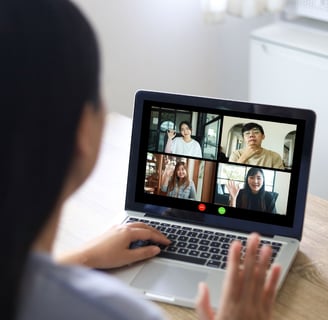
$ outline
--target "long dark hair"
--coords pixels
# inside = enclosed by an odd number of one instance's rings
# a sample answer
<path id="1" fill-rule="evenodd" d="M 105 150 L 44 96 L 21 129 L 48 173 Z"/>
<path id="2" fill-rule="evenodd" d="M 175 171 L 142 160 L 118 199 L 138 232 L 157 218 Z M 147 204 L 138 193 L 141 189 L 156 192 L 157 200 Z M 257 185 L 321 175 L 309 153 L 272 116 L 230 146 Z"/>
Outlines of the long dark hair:
<path id="1" fill-rule="evenodd" d="M 242 193 L 241 204 L 242 208 L 249 208 L 250 206 L 250 201 L 252 201 L 254 206 L 254 202 L 256 201 L 256 205 L 258 208 L 258 210 L 266 210 L 265 195 L 265 178 L 263 170 L 259 168 L 253 167 L 249 169 L 245 178 L 244 187 L 245 192 Z M 254 196 L 250 187 L 249 186 L 248 182 L 248 178 L 257 174 L 257 172 L 261 174 L 263 179 L 263 183 L 258 193 Z"/>
<path id="2" fill-rule="evenodd" d="M 181 129 L 182 125 L 185 125 L 183 124 L 187 125 L 187 126 L 191 131 L 192 129 L 191 124 L 187 121 L 183 121 L 181 122 L 180 122 L 179 126 L 179 130 L 181 133 Z"/>
<path id="3" fill-rule="evenodd" d="M 178 187 L 184 186 L 184 189 L 188 187 L 190 183 L 190 181 L 187 167 L 185 163 L 186 162 L 178 161 L 176 164 L 171 180 L 169 181 L 168 188 L 168 192 L 173 191 L 177 184 Z M 186 171 L 186 175 L 183 179 L 179 179 L 177 175 L 177 172 L 182 165 Z"/>
<path id="4" fill-rule="evenodd" d="M 89 24 L 77 8 L 67 0 L 9 0 L 0 2 L 0 41 L 1 45 L 0 56 L 0 133 L 1 147 L 0 168 L 1 172 L 0 185 L 0 210 L 1 220 L 0 239 L 1 257 L 0 281 L 1 285 L 0 294 L 1 313 L 11 319 L 15 318 L 15 306 L 26 258 L 34 241 L 50 217 L 60 193 L 72 159 L 78 123 L 84 106 L 89 101 L 98 108 L 99 90 L 99 54 L 95 36 Z"/>

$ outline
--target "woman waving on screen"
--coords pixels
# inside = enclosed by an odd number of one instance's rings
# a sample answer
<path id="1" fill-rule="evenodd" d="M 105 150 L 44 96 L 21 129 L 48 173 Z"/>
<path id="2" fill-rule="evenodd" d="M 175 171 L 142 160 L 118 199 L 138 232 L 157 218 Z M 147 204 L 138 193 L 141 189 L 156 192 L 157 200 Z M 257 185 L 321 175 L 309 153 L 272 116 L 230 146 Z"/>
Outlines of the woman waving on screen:
<path id="1" fill-rule="evenodd" d="M 247 173 L 244 184 L 244 188 L 240 190 L 240 185 L 238 185 L 233 181 L 229 180 L 226 186 L 229 192 L 230 196 L 230 206 L 239 208 L 276 213 L 276 208 L 275 204 L 276 198 L 269 192 L 265 191 L 265 184 L 264 173 L 262 169 L 258 168 L 251 168 Z"/>
<path id="2" fill-rule="evenodd" d="M 167 134 L 168 138 L 167 143 L 165 147 L 165 152 L 170 153 L 182 155 L 186 156 L 197 157 L 202 158 L 202 153 L 200 145 L 196 140 L 191 137 L 192 132 L 192 128 L 189 122 L 183 120 L 179 125 L 179 129 L 182 137 L 176 137 L 176 132 L 173 130 L 168 130 Z"/>
<path id="3" fill-rule="evenodd" d="M 163 176 L 161 188 L 162 191 L 167 193 L 168 196 L 177 198 L 188 199 L 192 200 L 196 199 L 196 191 L 194 182 L 191 180 L 189 178 L 188 170 L 185 163 L 180 161 L 181 162 L 177 162 L 175 166 L 170 163 L 166 166 Z"/>

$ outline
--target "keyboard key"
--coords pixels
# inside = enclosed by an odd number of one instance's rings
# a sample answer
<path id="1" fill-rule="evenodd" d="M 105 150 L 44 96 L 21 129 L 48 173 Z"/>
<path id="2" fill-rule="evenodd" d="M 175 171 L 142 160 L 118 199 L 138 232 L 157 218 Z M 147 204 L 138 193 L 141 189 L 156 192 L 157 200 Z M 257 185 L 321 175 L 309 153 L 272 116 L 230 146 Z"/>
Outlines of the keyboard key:
<path id="1" fill-rule="evenodd" d="M 213 254 L 211 257 L 211 259 L 220 261 L 222 258 L 222 256 L 221 255 Z"/>
<path id="2" fill-rule="evenodd" d="M 177 242 L 176 245 L 178 247 L 183 248 L 187 246 L 187 243 L 185 242 Z"/>
<path id="3" fill-rule="evenodd" d="M 199 246 L 196 244 L 191 244 L 193 243 L 189 244 L 188 244 L 187 248 L 190 249 L 195 249 Z"/>
<path id="4" fill-rule="evenodd" d="M 189 243 L 198 243 L 199 241 L 199 239 L 195 238 L 189 238 Z"/>
<path id="5" fill-rule="evenodd" d="M 188 241 L 188 237 L 186 236 L 180 236 L 176 239 L 179 241 L 183 241 L 184 242 Z"/>
<path id="6" fill-rule="evenodd" d="M 202 258 L 206 258 L 206 259 L 210 257 L 211 256 L 210 253 L 206 252 L 201 252 L 200 257 Z"/>
<path id="7" fill-rule="evenodd" d="M 201 253 L 197 250 L 190 250 L 188 254 L 192 256 L 197 256 Z"/>
<path id="8" fill-rule="evenodd" d="M 229 255 L 228 254 L 228 250 L 224 250 L 226 249 L 222 250 L 221 249 L 220 253 L 225 256 Z"/>
<path id="9" fill-rule="evenodd" d="M 193 263 L 201 265 L 203 265 L 206 263 L 206 259 L 198 257 L 193 257 L 185 255 L 177 254 L 165 251 L 161 251 L 159 255 L 157 256 L 164 258 L 168 258 L 181 261 Z"/>
<path id="10" fill-rule="evenodd" d="M 182 248 L 180 248 L 180 250 L 179 248 L 177 252 L 183 254 L 187 254 L 188 253 L 188 249 Z"/>
<path id="11" fill-rule="evenodd" d="M 168 234 L 167 238 L 171 240 L 176 240 L 177 239 L 177 235 L 173 234 Z"/>
<path id="12" fill-rule="evenodd" d="M 206 265 L 210 267 L 219 268 L 220 266 L 220 262 L 216 260 L 209 260 Z"/>
<path id="13" fill-rule="evenodd" d="M 199 248 L 198 249 L 203 252 L 207 252 L 209 248 L 208 246 L 199 246 Z"/>
<path id="14" fill-rule="evenodd" d="M 199 233 L 197 237 L 201 239 L 207 239 L 208 237 L 208 235 L 203 233 Z"/>
<path id="15" fill-rule="evenodd" d="M 197 232 L 193 232 L 191 231 L 187 233 L 188 238 L 189 237 L 193 237 L 193 238 L 197 237 L 198 232 L 197 234 Z"/>
<path id="16" fill-rule="evenodd" d="M 165 226 L 166 227 L 170 226 L 170 224 L 166 223 L 160 223 L 161 226 Z"/>

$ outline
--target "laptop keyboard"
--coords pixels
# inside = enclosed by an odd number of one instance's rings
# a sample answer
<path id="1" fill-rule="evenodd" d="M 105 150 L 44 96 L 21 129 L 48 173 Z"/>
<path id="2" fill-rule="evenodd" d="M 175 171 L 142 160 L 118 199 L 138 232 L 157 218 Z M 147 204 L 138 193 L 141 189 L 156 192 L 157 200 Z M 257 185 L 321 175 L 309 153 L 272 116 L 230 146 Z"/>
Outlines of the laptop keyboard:
<path id="1" fill-rule="evenodd" d="M 127 223 L 136 222 L 143 222 L 159 230 L 170 239 L 172 243 L 168 246 L 159 245 L 161 251 L 159 257 L 167 258 L 206 266 L 212 268 L 225 269 L 226 267 L 228 253 L 230 245 L 233 240 L 240 240 L 243 246 L 243 253 L 244 255 L 247 237 L 226 233 L 183 226 L 177 224 L 157 221 L 140 218 L 130 217 L 127 221 Z M 266 244 L 271 245 L 272 249 L 272 254 L 271 263 L 273 262 L 281 249 L 282 243 L 275 241 L 261 239 L 260 246 Z M 154 244 L 150 241 L 142 241 L 141 240 L 132 243 L 130 247 L 133 248 Z"/>

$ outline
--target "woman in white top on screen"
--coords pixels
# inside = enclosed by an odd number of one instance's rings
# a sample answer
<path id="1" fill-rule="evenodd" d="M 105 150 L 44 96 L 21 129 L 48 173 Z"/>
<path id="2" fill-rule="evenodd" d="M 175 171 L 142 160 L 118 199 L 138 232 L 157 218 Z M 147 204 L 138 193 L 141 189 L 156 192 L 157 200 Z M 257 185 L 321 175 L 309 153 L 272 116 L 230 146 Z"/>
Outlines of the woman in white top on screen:
<path id="1" fill-rule="evenodd" d="M 90 320 L 165 319 L 158 307 L 138 296 L 131 290 L 112 276 L 91 269 L 108 269 L 126 265 L 139 260 L 153 257 L 160 252 L 159 247 L 154 245 L 130 250 L 130 243 L 137 240 L 149 240 L 168 246 L 169 240 L 157 230 L 141 223 L 135 223 L 113 227 L 103 235 L 81 248 L 54 259 L 52 252 L 65 200 L 81 186 L 92 171 L 96 162 L 104 123 L 104 111 L 99 92 L 99 77 L 100 71 L 99 54 L 94 33 L 87 21 L 75 6 L 67 0 L 11 0 L 0 2 L 0 42 L 6 50 L 0 50 L 0 96 L 1 106 L 0 129 L 2 155 L 0 159 L 0 242 L 2 258 L 0 266 L 0 308 L 3 319 L 12 320 Z M 241 243 L 235 241 L 231 246 L 223 298 L 217 315 L 210 309 L 207 285 L 201 284 L 197 309 L 201 320 L 241 319 L 270 319 L 280 268 L 273 268 L 273 275 L 265 282 L 265 276 L 271 251 L 270 247 L 263 247 L 257 260 L 258 235 L 251 235 L 243 268 L 240 268 Z"/>
<path id="2" fill-rule="evenodd" d="M 177 154 L 181 155 L 202 158 L 202 153 L 200 145 L 196 140 L 191 137 L 192 133 L 192 128 L 189 122 L 185 121 L 182 121 L 179 126 L 179 130 L 182 137 L 176 137 L 176 130 L 168 130 L 167 133 L 168 138 L 167 143 L 165 147 L 165 152 L 168 153 Z"/>

